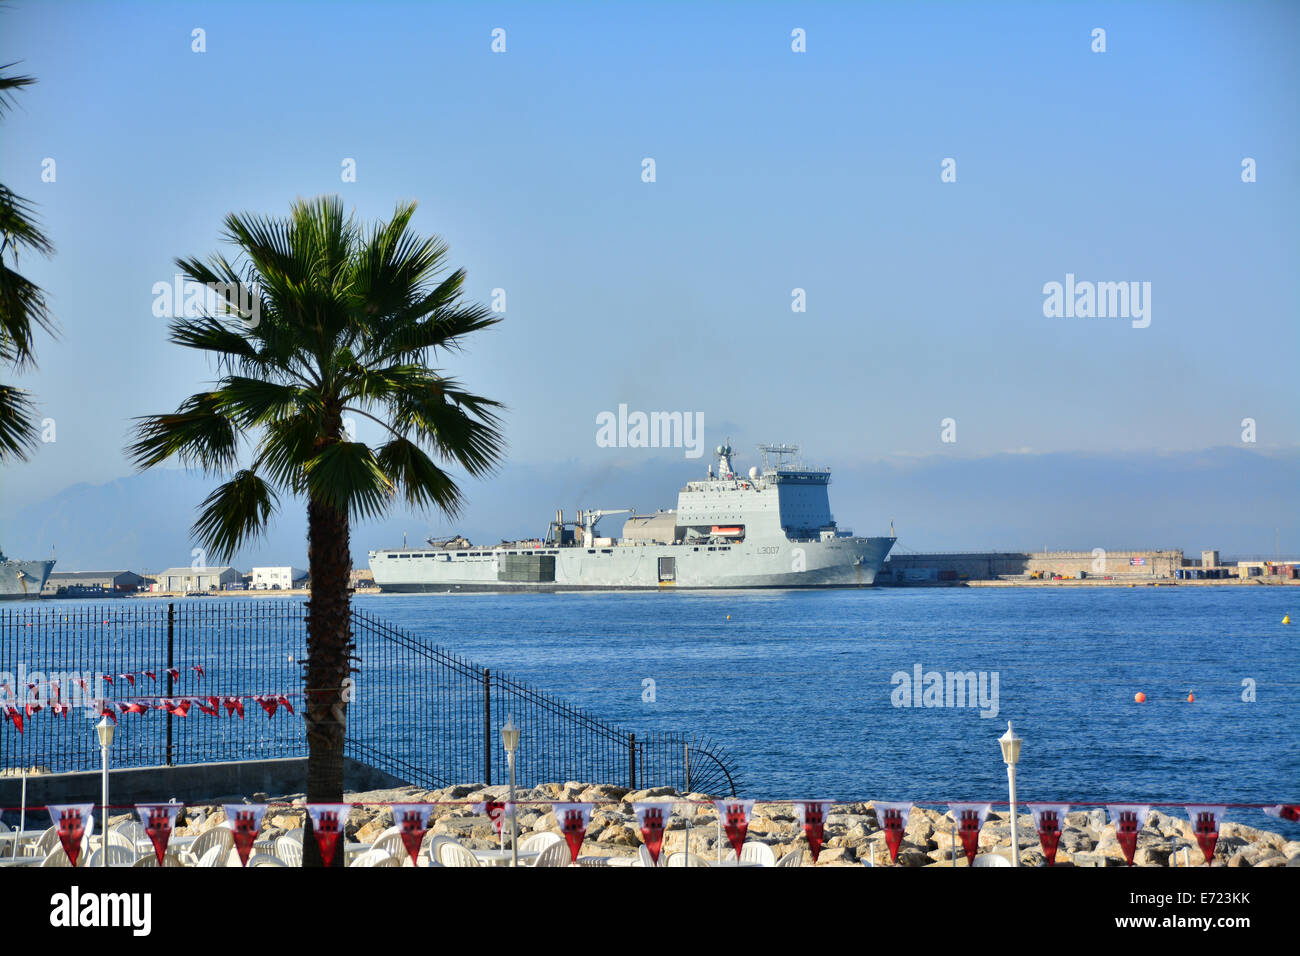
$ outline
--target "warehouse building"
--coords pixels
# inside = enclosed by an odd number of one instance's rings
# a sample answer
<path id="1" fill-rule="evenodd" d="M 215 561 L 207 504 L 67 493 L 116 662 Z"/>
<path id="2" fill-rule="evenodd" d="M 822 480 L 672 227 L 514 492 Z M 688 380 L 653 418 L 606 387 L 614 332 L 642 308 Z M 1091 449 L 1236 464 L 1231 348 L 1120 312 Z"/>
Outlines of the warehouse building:
<path id="1" fill-rule="evenodd" d="M 292 567 L 253 567 L 250 587 L 255 590 L 287 590 L 304 586 L 308 576 L 308 572 Z"/>
<path id="2" fill-rule="evenodd" d="M 158 575 L 158 590 L 166 592 L 186 593 L 193 592 L 205 592 L 213 590 L 225 590 L 242 583 L 242 575 L 234 567 L 198 567 L 170 568 Z"/>
<path id="3" fill-rule="evenodd" d="M 1183 552 L 1179 550 L 1109 550 L 1099 549 L 1084 551 L 911 553 L 893 553 L 876 579 L 879 584 L 955 583 L 973 580 L 1054 580 L 1113 579 L 1133 582 L 1175 578 L 1184 564 Z"/>
<path id="4" fill-rule="evenodd" d="M 131 593 L 148 586 L 149 580 L 141 575 L 127 570 L 100 571 L 52 572 L 43 587 L 41 594 L 46 597 L 65 596 L 92 596 L 98 594 Z"/>

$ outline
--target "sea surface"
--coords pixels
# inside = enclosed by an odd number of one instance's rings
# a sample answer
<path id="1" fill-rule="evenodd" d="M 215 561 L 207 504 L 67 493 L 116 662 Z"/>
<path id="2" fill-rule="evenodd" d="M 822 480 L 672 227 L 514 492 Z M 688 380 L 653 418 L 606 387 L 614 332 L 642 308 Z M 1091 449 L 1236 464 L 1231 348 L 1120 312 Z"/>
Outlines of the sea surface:
<path id="1" fill-rule="evenodd" d="M 939 588 L 760 592 L 358 596 L 357 606 L 495 669 L 523 678 L 632 729 L 704 731 L 732 750 L 750 796 L 931 801 L 1007 799 L 1007 775 L 997 742 L 1011 720 L 1023 744 L 1017 774 L 1018 799 L 1093 804 L 1108 802 L 1272 803 L 1300 801 L 1300 625 L 1281 625 L 1285 613 L 1300 621 L 1300 588 L 1166 586 L 1129 588 Z M 998 675 L 996 717 L 975 707 L 901 707 L 899 671 L 911 677 L 917 664 L 924 672 L 983 672 Z M 1227 818 L 1300 833 L 1255 811 L 1235 810 Z"/>
<path id="2" fill-rule="evenodd" d="M 934 588 L 809 591 L 424 595 L 358 595 L 355 606 L 484 666 L 523 680 L 632 731 L 673 730 L 709 735 L 735 756 L 748 797 L 1005 802 L 1008 778 L 997 742 L 1011 720 L 1023 744 L 1017 776 L 1018 799 L 1097 805 L 1108 802 L 1274 803 L 1300 801 L 1300 625 L 1281 625 L 1285 613 L 1300 622 L 1300 589 L 1285 587 L 1163 587 L 1125 588 Z M 996 715 L 993 706 L 901 706 L 902 683 L 912 685 L 916 666 L 923 672 L 984 672 L 988 694 L 997 675 Z M 1300 828 L 1241 808 L 1227 817 L 1300 836 Z M 204 605 L 290 601 L 294 598 L 204 599 Z M 42 603 L 78 609 L 88 602 Z"/>

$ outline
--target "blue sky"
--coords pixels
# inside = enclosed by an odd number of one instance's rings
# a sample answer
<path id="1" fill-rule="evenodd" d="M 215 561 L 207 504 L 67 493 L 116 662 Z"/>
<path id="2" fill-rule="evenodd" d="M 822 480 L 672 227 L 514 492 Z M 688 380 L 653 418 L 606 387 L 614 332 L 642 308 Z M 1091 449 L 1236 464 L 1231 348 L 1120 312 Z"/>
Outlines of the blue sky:
<path id="1" fill-rule="evenodd" d="M 1293 4 L 400 4 L 44 4 L 16 0 L 0 14 L 0 59 L 39 79 L 0 126 L 0 181 L 37 203 L 58 255 L 24 267 L 49 293 L 63 334 L 39 343 L 40 370 L 22 378 L 58 429 L 33 462 L 0 471 L 1 514 L 13 514 L 74 483 L 103 483 L 131 472 L 121 453 L 130 416 L 166 411 L 212 376 L 204 361 L 166 343 L 150 289 L 175 274 L 172 258 L 217 252 L 221 218 L 231 210 L 283 214 L 294 197 L 338 192 L 365 219 L 388 215 L 399 198 L 420 201 L 417 228 L 444 236 L 476 299 L 507 290 L 506 320 L 446 367 L 473 388 L 507 403 L 511 467 L 571 460 L 577 470 L 681 462 L 681 451 L 597 448 L 595 415 L 618 408 L 703 412 L 708 442 L 798 441 L 817 464 L 980 458 L 1000 454 L 1165 455 L 1228 446 L 1266 454 L 1300 447 L 1296 394 L 1300 244 L 1296 90 L 1300 88 L 1300 9 Z M 1070 273 L 1082 280 L 1151 282 L 1151 327 L 1136 330 L 1123 318 L 1044 318 L 1042 286 Z M 1257 444 L 1243 447 L 1241 419 L 1256 419 Z M 956 159 L 957 182 L 940 182 L 941 160 Z M 891 506 L 851 506 L 884 524 Z M 791 52 L 791 29 L 806 30 L 807 53 Z M 1242 158 L 1256 160 L 1258 182 L 1241 182 Z M 792 289 L 806 289 L 807 312 L 791 312 Z M 357 182 L 340 181 L 343 159 L 356 159 Z M 941 420 L 956 420 L 956 443 L 941 442 Z M 205 29 L 207 53 L 191 52 L 193 28 Z M 491 52 L 493 28 L 506 30 L 506 53 Z M 643 158 L 656 160 L 656 182 L 641 181 Z M 1106 29 L 1106 53 L 1091 52 L 1096 27 Z M 45 157 L 56 160 L 56 182 L 40 179 Z"/>

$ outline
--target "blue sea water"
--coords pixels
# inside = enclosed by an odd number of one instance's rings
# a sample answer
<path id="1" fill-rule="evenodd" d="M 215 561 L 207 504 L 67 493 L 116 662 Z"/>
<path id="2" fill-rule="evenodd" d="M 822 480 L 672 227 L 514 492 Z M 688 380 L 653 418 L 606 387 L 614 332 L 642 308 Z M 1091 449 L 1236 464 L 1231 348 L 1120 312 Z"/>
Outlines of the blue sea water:
<path id="1" fill-rule="evenodd" d="M 1300 621 L 1300 589 L 1184 586 L 1124 588 L 931 588 L 828 591 L 359 596 L 356 605 L 481 663 L 520 677 L 629 728 L 705 731 L 735 754 L 749 795 L 933 801 L 1006 799 L 1007 774 L 996 742 L 1010 719 L 1024 742 L 1017 777 L 1019 799 L 1072 802 L 1279 802 L 1300 800 L 1300 625 L 1282 626 L 1284 613 Z M 983 717 L 978 707 L 895 707 L 896 672 L 911 674 L 918 663 L 924 671 L 998 673 L 997 716 Z M 1237 810 L 1228 818 L 1263 824 L 1258 812 Z M 646 679 L 654 681 L 654 702 L 643 700 Z"/>
<path id="2" fill-rule="evenodd" d="M 522 680 L 632 731 L 673 730 L 706 734 L 730 750 L 738 765 L 745 795 L 763 798 L 1006 801 L 1007 776 L 997 743 L 1010 719 L 1024 742 L 1017 778 L 1019 799 L 1097 805 L 1108 802 L 1274 803 L 1300 801 L 1300 625 L 1281 625 L 1285 613 L 1300 621 L 1300 589 L 1277 587 L 1195 587 L 1123 588 L 937 588 L 806 591 L 429 595 L 358 595 L 356 607 L 484 666 Z M 897 707 L 899 671 L 910 677 L 917 665 L 924 671 L 997 673 L 997 716 L 982 716 L 980 707 Z M 269 687 L 291 688 L 300 672 L 290 657 L 273 665 L 249 660 Z M 1300 840 L 1300 826 L 1266 819 L 1257 811 L 1237 809 L 1228 818 L 1270 827 Z M 279 606 L 301 598 L 203 599 L 202 607 Z M 290 741 L 301 727 L 289 721 L 265 725 Z M 85 608 L 85 602 L 42 602 L 41 611 Z M 22 659 L 44 661 L 40 653 L 23 650 Z M 176 732 L 200 732 L 185 721 Z"/>

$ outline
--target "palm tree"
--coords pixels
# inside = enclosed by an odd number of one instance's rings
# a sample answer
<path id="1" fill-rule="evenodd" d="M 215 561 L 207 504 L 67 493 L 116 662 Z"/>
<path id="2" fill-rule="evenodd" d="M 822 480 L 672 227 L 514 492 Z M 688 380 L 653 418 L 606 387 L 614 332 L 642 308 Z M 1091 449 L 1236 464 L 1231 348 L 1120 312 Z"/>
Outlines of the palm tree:
<path id="1" fill-rule="evenodd" d="M 499 322 L 484 306 L 462 303 L 463 269 L 443 275 L 447 246 L 437 238 L 421 238 L 408 229 L 416 204 L 399 203 L 391 220 L 363 229 L 345 214 L 338 196 L 296 201 L 287 220 L 237 214 L 226 217 L 224 238 L 240 249 L 235 265 L 221 257 L 175 260 L 187 279 L 218 291 L 215 308 L 196 318 L 178 318 L 169 325 L 170 341 L 214 357 L 219 377 L 211 388 L 186 398 L 175 413 L 138 418 L 129 455 L 143 469 L 172 458 L 213 475 L 234 474 L 205 499 L 192 532 L 222 561 L 266 530 L 283 493 L 307 499 L 310 576 L 304 716 L 308 743 L 308 802 L 340 802 L 343 790 L 343 754 L 347 703 L 341 688 L 352 670 L 349 586 L 351 520 L 379 516 L 401 495 L 407 505 L 456 514 L 463 500 L 456 482 L 436 461 L 458 465 L 473 477 L 488 474 L 504 451 L 497 403 L 467 391 L 429 364 L 438 350 L 459 349 L 466 335 Z M 382 426 L 386 440 L 374 448 L 356 439 L 346 418 L 353 414 Z M 316 842 L 304 841 L 304 865 L 321 865 Z"/>
<path id="2" fill-rule="evenodd" d="M 20 251 L 51 255 L 54 247 L 36 224 L 31 203 L 0 183 L 0 361 L 17 371 L 34 365 L 33 336 L 35 327 L 53 334 L 54 328 L 42 290 L 18 272 Z M 36 448 L 38 432 L 34 417 L 35 408 L 26 390 L 0 383 L 0 463 L 13 460 L 26 460 Z M 36 82 L 33 77 L 4 75 L 14 63 L 0 65 L 0 117 L 13 107 L 12 92 Z"/>

